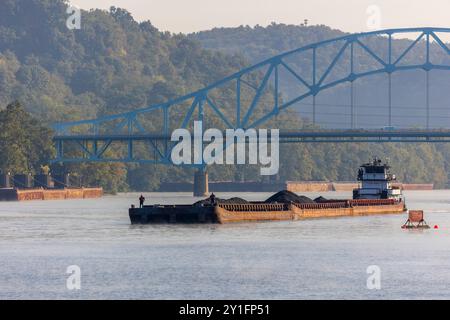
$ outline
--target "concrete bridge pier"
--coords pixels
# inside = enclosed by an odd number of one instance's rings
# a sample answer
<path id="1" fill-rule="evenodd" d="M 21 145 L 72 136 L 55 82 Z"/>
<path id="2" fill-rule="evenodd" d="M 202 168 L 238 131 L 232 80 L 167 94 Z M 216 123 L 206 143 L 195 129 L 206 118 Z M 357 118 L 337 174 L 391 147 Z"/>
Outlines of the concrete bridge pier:
<path id="1" fill-rule="evenodd" d="M 206 170 L 207 169 L 200 169 L 195 172 L 194 178 L 193 193 L 194 197 L 201 197 L 208 196 L 209 194 L 209 187 L 208 174 Z"/>

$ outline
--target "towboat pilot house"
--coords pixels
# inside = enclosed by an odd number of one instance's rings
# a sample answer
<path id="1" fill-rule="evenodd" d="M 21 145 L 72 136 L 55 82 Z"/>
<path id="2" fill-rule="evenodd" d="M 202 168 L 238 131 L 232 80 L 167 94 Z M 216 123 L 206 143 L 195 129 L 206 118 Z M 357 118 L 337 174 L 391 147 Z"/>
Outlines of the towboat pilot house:
<path id="1" fill-rule="evenodd" d="M 402 196 L 400 187 L 394 186 L 392 184 L 396 179 L 395 175 L 390 173 L 390 166 L 386 163 L 383 164 L 380 159 L 375 158 L 373 162 L 362 165 L 358 172 L 358 180 L 360 184 L 358 189 L 353 189 L 353 199 L 393 199 L 400 200 Z"/>

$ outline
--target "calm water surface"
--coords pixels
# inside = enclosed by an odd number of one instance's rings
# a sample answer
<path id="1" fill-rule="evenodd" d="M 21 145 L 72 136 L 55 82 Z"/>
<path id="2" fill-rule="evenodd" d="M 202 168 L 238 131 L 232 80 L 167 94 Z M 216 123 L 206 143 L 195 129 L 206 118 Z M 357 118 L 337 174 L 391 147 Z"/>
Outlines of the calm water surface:
<path id="1" fill-rule="evenodd" d="M 406 219 L 406 215 L 394 215 L 261 223 L 245 223 L 226 225 L 162 225 L 130 226 L 127 209 L 131 203 L 136 203 L 139 194 L 124 194 L 92 200 L 38 201 L 15 203 L 0 202 L 0 299 L 54 299 L 222 299 L 384 299 L 437 299 L 450 298 L 450 191 L 411 191 L 406 193 L 408 208 L 425 210 L 427 223 L 440 228 L 421 231 L 407 231 L 400 228 Z M 191 203 L 196 200 L 187 193 L 171 194 L 146 194 L 147 203 Z M 81 290 L 71 291 L 66 288 L 66 270 L 69 265 L 78 265 L 81 269 Z M 381 290 L 368 290 L 366 269 L 369 265 L 378 265 L 381 270 Z M 271 194 L 249 193 L 239 196 L 252 200 L 263 200 Z M 344 198 L 351 197 L 349 193 L 321 193 L 326 197 Z M 237 194 L 217 194 L 221 197 L 230 197 Z M 313 198 L 319 194 L 305 194 Z"/>

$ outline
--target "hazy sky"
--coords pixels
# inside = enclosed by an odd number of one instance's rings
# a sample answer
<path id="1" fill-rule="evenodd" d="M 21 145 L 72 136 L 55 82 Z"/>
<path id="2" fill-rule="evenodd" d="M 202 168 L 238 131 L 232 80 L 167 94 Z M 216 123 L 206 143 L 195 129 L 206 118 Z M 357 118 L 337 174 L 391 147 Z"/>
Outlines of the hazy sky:
<path id="1" fill-rule="evenodd" d="M 259 24 L 264 26 L 274 21 L 279 23 L 294 24 L 299 24 L 306 18 L 313 24 L 324 24 L 349 32 L 356 32 L 367 31 L 374 26 L 372 18 L 377 17 L 377 13 L 373 8 L 373 4 L 379 8 L 380 18 L 376 20 L 381 29 L 397 27 L 422 26 L 429 26 L 450 27 L 450 0 L 71 0 L 71 3 L 84 9 L 95 8 L 108 8 L 112 5 L 128 9 L 138 21 L 149 20 L 160 30 L 186 33 L 224 26 L 254 25 Z"/>

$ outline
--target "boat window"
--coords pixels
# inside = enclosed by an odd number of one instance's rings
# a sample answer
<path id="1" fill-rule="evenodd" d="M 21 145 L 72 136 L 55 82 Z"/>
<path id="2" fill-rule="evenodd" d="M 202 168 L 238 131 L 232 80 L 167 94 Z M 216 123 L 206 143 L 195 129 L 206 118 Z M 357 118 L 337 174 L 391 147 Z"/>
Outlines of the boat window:
<path id="1" fill-rule="evenodd" d="M 384 173 L 384 167 L 372 166 L 370 167 L 366 167 L 366 173 Z"/>

